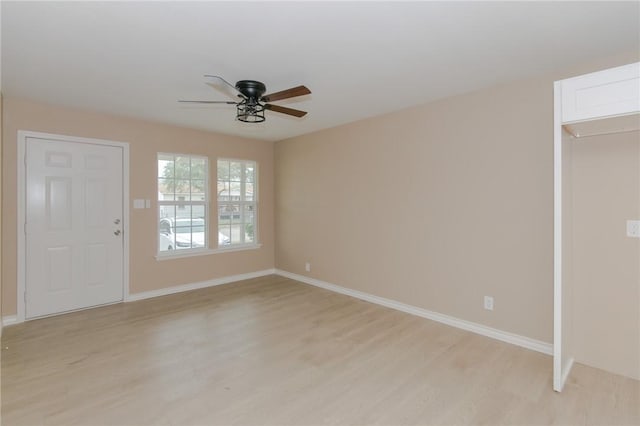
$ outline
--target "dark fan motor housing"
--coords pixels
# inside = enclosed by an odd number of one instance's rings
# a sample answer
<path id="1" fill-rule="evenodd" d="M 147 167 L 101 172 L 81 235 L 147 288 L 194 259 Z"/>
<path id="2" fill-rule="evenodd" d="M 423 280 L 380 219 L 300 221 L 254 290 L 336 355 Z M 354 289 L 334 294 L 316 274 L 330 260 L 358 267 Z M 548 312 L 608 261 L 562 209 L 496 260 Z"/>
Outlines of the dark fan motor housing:
<path id="1" fill-rule="evenodd" d="M 266 86 L 262 82 L 251 80 L 239 80 L 235 86 L 241 94 L 250 99 L 257 99 L 261 98 L 266 91 Z"/>

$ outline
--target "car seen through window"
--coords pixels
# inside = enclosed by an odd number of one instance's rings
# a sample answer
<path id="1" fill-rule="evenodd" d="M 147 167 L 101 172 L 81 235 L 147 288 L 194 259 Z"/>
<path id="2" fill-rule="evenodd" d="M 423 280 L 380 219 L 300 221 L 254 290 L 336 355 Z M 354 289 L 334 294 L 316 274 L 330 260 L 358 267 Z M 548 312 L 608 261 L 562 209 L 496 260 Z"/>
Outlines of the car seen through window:
<path id="1" fill-rule="evenodd" d="M 206 228 L 204 219 L 198 218 L 191 219 L 189 218 L 179 218 L 175 219 L 169 218 L 162 218 L 159 223 L 160 251 L 202 248 L 206 246 L 205 228 Z M 218 236 L 218 246 L 224 246 L 230 244 L 230 238 L 219 231 Z"/>

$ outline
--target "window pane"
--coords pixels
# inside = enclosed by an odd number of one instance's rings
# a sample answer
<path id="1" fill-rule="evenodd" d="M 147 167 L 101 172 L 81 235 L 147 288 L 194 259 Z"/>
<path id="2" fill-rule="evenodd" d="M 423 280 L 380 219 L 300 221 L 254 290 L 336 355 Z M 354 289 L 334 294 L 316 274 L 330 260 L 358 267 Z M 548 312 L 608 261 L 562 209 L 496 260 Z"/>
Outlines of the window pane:
<path id="1" fill-rule="evenodd" d="M 206 159 L 202 158 L 192 158 L 191 163 L 191 179 L 207 179 L 207 174 Z"/>
<path id="2" fill-rule="evenodd" d="M 171 179 L 158 178 L 158 201 L 169 200 L 175 200 L 174 193 L 175 181 Z"/>
<path id="3" fill-rule="evenodd" d="M 183 179 L 175 179 L 175 191 L 177 199 L 181 201 L 190 201 L 190 181 Z"/>
<path id="4" fill-rule="evenodd" d="M 174 164 L 174 159 L 173 155 L 159 154 L 158 157 L 158 177 L 171 177 L 175 174 L 173 172 Z"/>
<path id="5" fill-rule="evenodd" d="M 245 206 L 244 218 L 244 222 L 245 242 L 255 242 L 255 222 L 254 209 L 252 205 L 248 205 L 250 206 Z"/>
<path id="6" fill-rule="evenodd" d="M 236 162 L 230 162 L 230 181 L 234 181 L 239 182 L 241 181 L 242 173 L 242 163 Z"/>
<path id="7" fill-rule="evenodd" d="M 192 219 L 192 213 L 199 213 L 204 215 L 204 206 L 197 206 L 199 209 L 194 208 L 192 212 L 192 206 L 170 205 L 162 205 L 160 208 L 160 220 L 159 224 L 160 242 L 160 251 L 204 247 L 206 241 L 205 237 L 206 233 L 206 218 L 196 218 Z"/>
<path id="8" fill-rule="evenodd" d="M 229 245 L 231 242 L 230 236 L 231 234 L 231 230 L 230 225 L 223 225 L 219 224 L 218 229 L 218 245 L 221 246 Z"/>
<path id="9" fill-rule="evenodd" d="M 206 201 L 206 195 L 205 191 L 206 189 L 206 185 L 204 180 L 191 180 L 191 201 Z"/>
<path id="10" fill-rule="evenodd" d="M 174 232 L 178 233 L 177 227 L 190 227 L 191 225 L 190 223 L 192 215 L 192 205 L 178 205 L 176 208 L 176 214 L 174 218 Z"/>
<path id="11" fill-rule="evenodd" d="M 239 182 L 231 182 L 230 185 L 230 192 L 231 200 L 234 201 L 240 201 L 241 193 L 241 183 Z"/>
<path id="12" fill-rule="evenodd" d="M 239 205 L 228 205 L 227 212 L 231 213 L 230 214 L 229 217 L 231 221 L 231 223 L 237 223 L 241 222 L 240 207 Z"/>
<path id="13" fill-rule="evenodd" d="M 236 222 L 239 220 L 240 216 L 239 206 L 230 204 L 219 205 L 219 223 L 229 224 L 234 218 Z"/>
<path id="14" fill-rule="evenodd" d="M 167 218 L 175 216 L 175 210 L 174 206 L 159 206 L 159 214 L 160 218 L 159 225 L 159 252 L 174 250 L 176 246 L 175 243 L 175 235 L 172 229 L 172 220 Z"/>
<path id="15" fill-rule="evenodd" d="M 223 235 L 219 235 L 219 243 L 221 239 L 224 244 L 237 244 L 242 242 L 240 231 L 241 227 L 241 214 L 239 205 L 227 204 L 219 206 L 219 217 L 218 215 L 219 232 Z"/>
<path id="16" fill-rule="evenodd" d="M 159 205 L 159 216 L 161 219 L 165 218 L 169 218 L 173 220 L 175 217 L 176 212 L 175 209 L 175 205 Z"/>
<path id="17" fill-rule="evenodd" d="M 253 201 L 253 190 L 254 192 L 253 184 L 251 183 L 247 183 L 246 182 L 245 187 L 244 201 Z"/>
<path id="18" fill-rule="evenodd" d="M 238 223 L 239 224 L 232 224 L 231 227 L 231 244 L 239 244 L 243 243 L 241 232 L 243 227 L 242 225 Z"/>
<path id="19" fill-rule="evenodd" d="M 228 181 L 229 179 L 229 161 L 221 160 L 219 160 L 217 164 L 217 177 L 219 181 Z"/>
<path id="20" fill-rule="evenodd" d="M 231 222 L 231 240 L 232 244 L 239 244 L 244 243 L 244 222 L 241 207 L 240 205 L 233 205 L 233 213 L 230 218 Z"/>
<path id="21" fill-rule="evenodd" d="M 175 220 L 175 231 L 176 249 L 201 248 L 206 246 L 206 219 L 197 217 L 192 217 L 177 217 Z M 190 208 L 186 210 L 191 210 Z"/>
<path id="22" fill-rule="evenodd" d="M 190 208 L 192 208 L 192 216 L 195 222 L 197 222 L 197 223 L 199 227 L 200 223 L 205 224 L 206 222 L 206 206 L 202 205 L 194 205 Z"/>
<path id="23" fill-rule="evenodd" d="M 175 177 L 180 178 L 189 179 L 190 175 L 190 157 L 180 156 L 175 156 Z"/>
<path id="24" fill-rule="evenodd" d="M 254 182 L 254 171 L 255 169 L 253 165 L 249 165 L 246 167 L 245 176 L 245 181 L 248 182 Z"/>
<path id="25" fill-rule="evenodd" d="M 221 201 L 230 201 L 230 195 L 229 182 L 223 182 L 219 181 L 218 184 L 217 190 L 218 194 L 218 200 Z"/>

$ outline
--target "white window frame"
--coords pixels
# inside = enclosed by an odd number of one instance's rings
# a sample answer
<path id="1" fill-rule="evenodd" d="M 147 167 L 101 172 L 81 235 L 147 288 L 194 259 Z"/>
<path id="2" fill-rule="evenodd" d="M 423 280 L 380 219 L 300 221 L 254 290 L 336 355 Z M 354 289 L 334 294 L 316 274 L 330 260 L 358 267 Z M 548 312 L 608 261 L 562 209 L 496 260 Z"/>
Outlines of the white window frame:
<path id="1" fill-rule="evenodd" d="M 237 250 L 257 248 L 261 246 L 259 243 L 259 228 L 258 219 L 259 201 L 258 197 L 259 191 L 259 166 L 257 161 L 244 159 L 230 158 L 218 158 L 216 162 L 216 189 L 218 183 L 218 168 L 219 162 L 224 161 L 242 163 L 242 172 L 240 196 L 241 200 L 220 201 L 216 190 L 216 221 L 219 222 L 219 217 L 220 207 L 224 205 L 240 205 L 240 211 L 241 223 L 246 224 L 244 218 L 245 206 L 253 206 L 253 242 L 244 242 L 244 233 L 241 233 L 242 242 L 238 243 L 233 243 L 223 246 L 219 246 L 219 251 Z M 253 193 L 253 200 L 249 201 L 245 200 L 246 188 L 246 181 L 245 174 L 246 168 L 249 164 L 253 166 L 254 170 Z M 219 224 L 218 222 L 216 231 L 219 232 Z"/>
<path id="2" fill-rule="evenodd" d="M 156 158 L 156 175 L 157 201 L 158 203 L 156 211 L 157 216 L 156 227 L 156 248 L 157 254 L 156 259 L 167 258 L 175 258 L 206 254 L 210 252 L 209 245 L 210 223 L 210 172 L 209 157 L 200 155 L 193 154 L 158 152 Z M 160 189 L 159 184 L 159 161 L 161 156 L 184 157 L 191 159 L 201 159 L 205 161 L 206 170 L 205 171 L 205 186 L 204 191 L 205 197 L 205 201 L 197 201 L 159 200 Z M 160 251 L 160 222 L 162 218 L 160 216 L 161 205 L 172 206 L 203 206 L 205 213 L 205 228 L 204 237 L 205 235 L 204 247 L 177 249 Z"/>

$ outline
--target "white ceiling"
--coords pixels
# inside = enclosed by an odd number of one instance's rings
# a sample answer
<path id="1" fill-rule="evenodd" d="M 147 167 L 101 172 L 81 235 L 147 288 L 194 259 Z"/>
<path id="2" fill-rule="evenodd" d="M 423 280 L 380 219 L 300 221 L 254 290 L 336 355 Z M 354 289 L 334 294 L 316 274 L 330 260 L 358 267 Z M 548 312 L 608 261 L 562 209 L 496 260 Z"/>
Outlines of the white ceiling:
<path id="1" fill-rule="evenodd" d="M 640 48 L 640 2 L 251 2 L 2 2 L 2 92 L 7 97 L 24 97 L 49 103 L 72 106 L 264 140 L 278 140 L 401 109 L 445 97 L 562 68 L 591 59 Z M 311 89 L 312 95 L 276 103 L 310 112 L 300 120 L 268 111 L 265 124 L 247 124 L 235 121 L 234 106 L 188 106 L 177 104 L 177 99 L 229 100 L 228 93 L 205 85 L 204 73 L 220 75 L 232 82 L 250 78 L 266 83 L 268 93 L 303 84 Z"/>

